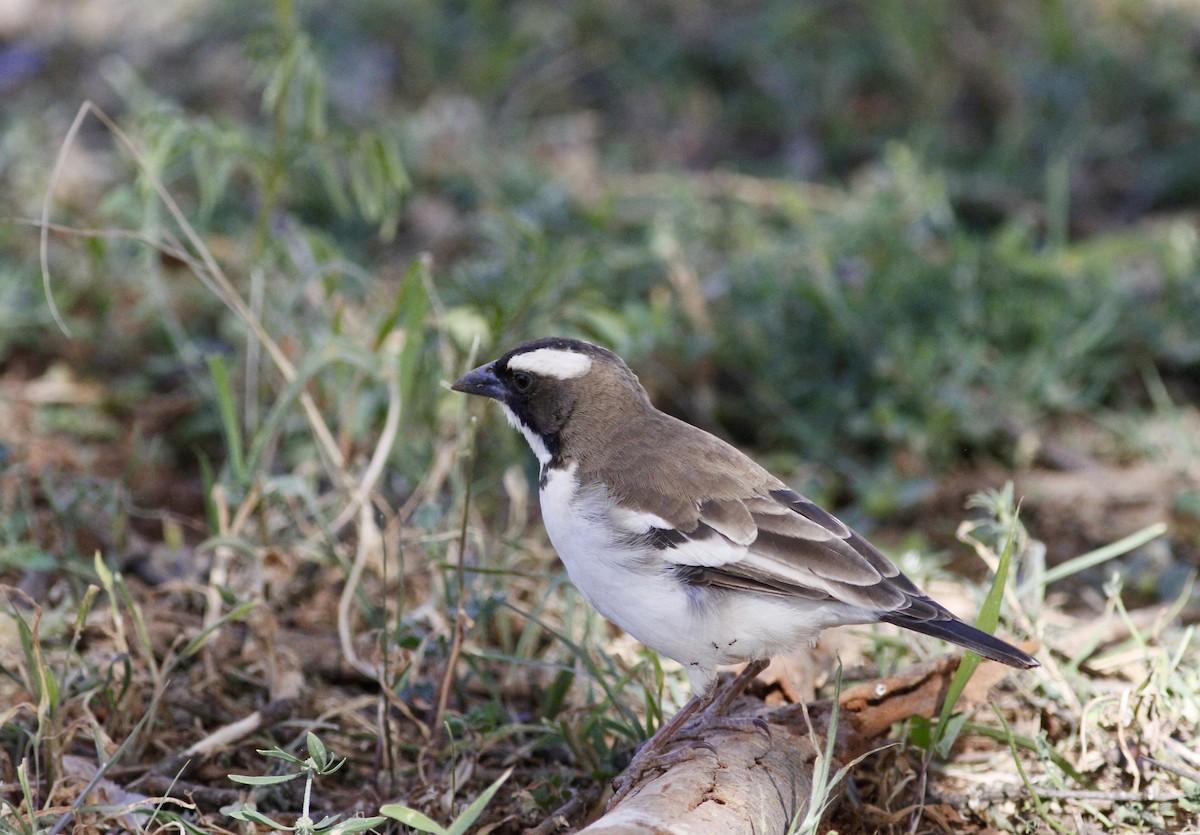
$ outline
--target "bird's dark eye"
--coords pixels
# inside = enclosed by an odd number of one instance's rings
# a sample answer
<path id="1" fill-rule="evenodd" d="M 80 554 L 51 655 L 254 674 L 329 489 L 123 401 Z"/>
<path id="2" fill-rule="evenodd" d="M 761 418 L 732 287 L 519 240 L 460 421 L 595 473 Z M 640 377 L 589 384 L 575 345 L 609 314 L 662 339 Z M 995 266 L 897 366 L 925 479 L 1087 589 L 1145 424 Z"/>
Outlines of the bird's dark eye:
<path id="1" fill-rule="evenodd" d="M 518 371 L 513 374 L 513 384 L 515 389 L 519 392 L 527 392 L 532 386 L 534 379 L 533 375 L 526 372 Z"/>

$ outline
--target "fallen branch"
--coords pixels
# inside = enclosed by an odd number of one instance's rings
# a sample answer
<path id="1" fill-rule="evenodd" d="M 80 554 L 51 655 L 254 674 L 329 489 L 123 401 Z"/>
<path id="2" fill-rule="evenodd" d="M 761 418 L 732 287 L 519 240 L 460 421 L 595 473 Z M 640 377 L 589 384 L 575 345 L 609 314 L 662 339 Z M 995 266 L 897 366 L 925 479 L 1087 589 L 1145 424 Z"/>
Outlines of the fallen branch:
<path id="1" fill-rule="evenodd" d="M 652 773 L 613 809 L 580 832 L 589 835 L 648 833 L 719 833 L 725 835 L 784 833 L 793 819 L 803 816 L 813 792 L 813 763 L 826 741 L 833 704 L 829 701 L 766 710 L 760 700 L 746 696 L 734 704 L 731 715 L 764 718 L 771 732 L 753 729 L 721 729 L 706 735 L 699 747 L 694 740 L 682 741 L 675 750 L 691 744 L 697 756 L 673 762 L 664 772 Z M 893 724 L 913 716 L 936 717 L 961 656 L 956 654 L 914 666 L 893 676 L 849 687 L 841 693 L 834 751 L 836 760 L 848 761 L 872 749 Z M 987 691 L 1010 672 L 1008 667 L 987 660 L 980 665 L 958 704 L 963 710 L 987 700 Z M 829 787 L 831 796 L 841 787 Z"/>

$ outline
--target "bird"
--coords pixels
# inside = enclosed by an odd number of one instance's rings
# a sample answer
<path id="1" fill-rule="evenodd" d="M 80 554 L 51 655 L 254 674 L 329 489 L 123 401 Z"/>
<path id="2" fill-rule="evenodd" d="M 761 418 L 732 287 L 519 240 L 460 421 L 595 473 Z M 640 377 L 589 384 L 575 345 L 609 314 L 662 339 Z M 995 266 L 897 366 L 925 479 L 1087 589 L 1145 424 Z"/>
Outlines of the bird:
<path id="1" fill-rule="evenodd" d="M 661 755 L 670 739 L 691 722 L 715 718 L 766 665 L 770 658 L 814 643 L 821 630 L 841 625 L 888 623 L 945 640 L 1014 668 L 1035 668 L 1039 662 L 1019 648 L 961 621 L 924 593 L 869 541 L 721 438 L 657 409 L 632 370 L 615 352 L 585 341 L 564 337 L 546 337 L 521 344 L 452 383 L 452 390 L 496 400 L 510 424 L 522 434 L 539 462 L 539 496 L 544 527 L 573 584 L 597 611 L 644 645 L 684 666 L 693 696 L 642 748 L 633 761 L 641 769 Z M 718 698 L 718 667 L 743 663 L 747 665 Z"/>

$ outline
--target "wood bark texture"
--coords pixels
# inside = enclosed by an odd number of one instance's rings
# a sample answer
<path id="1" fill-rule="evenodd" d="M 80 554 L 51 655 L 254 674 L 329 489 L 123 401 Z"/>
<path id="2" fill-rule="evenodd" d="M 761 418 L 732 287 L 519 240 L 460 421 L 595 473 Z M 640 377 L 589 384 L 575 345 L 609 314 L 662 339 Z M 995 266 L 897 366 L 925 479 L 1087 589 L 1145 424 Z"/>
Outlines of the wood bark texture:
<path id="1" fill-rule="evenodd" d="M 694 756 L 683 755 L 664 770 L 651 772 L 622 802 L 581 831 L 581 835 L 771 835 L 786 832 L 791 821 L 804 814 L 812 794 L 813 767 L 818 751 L 824 751 L 833 705 L 829 701 L 767 709 L 760 700 L 746 695 L 733 704 L 731 716 L 765 718 L 771 732 L 755 728 L 717 730 L 706 734 L 701 745 L 695 740 L 680 741 L 672 751 L 691 745 Z M 914 666 L 889 677 L 848 687 L 841 693 L 832 774 L 845 762 L 880 745 L 881 738 L 895 723 L 913 716 L 936 717 L 961 656 L 956 654 Z M 1010 669 L 992 661 L 983 661 L 959 701 L 959 710 L 985 702 L 989 688 L 1007 675 Z"/>

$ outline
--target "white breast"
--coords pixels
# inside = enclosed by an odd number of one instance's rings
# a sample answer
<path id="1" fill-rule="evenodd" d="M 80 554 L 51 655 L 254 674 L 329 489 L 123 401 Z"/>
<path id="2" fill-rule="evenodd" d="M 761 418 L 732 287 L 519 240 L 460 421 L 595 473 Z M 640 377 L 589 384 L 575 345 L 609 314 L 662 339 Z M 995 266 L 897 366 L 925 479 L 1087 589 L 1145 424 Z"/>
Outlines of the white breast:
<path id="1" fill-rule="evenodd" d="M 543 519 L 551 541 L 566 567 L 572 581 L 588 601 L 602 614 L 643 643 L 664 654 L 682 661 L 672 636 L 676 626 L 690 619 L 691 602 L 685 590 L 670 577 L 653 569 L 652 554 L 625 544 L 608 516 L 607 498 L 594 489 L 578 489 L 575 473 L 576 465 L 572 463 L 568 468 L 548 470 L 540 495 Z"/>

